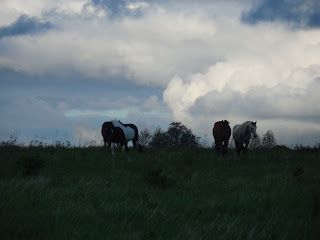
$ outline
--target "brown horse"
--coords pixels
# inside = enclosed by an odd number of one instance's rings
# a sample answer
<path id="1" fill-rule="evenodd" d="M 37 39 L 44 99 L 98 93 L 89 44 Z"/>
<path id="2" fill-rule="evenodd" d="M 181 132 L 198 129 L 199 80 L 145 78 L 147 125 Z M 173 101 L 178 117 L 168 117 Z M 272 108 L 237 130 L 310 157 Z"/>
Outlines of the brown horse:
<path id="1" fill-rule="evenodd" d="M 217 152 L 222 152 L 220 153 L 225 154 L 227 151 L 228 144 L 231 134 L 231 129 L 227 120 L 223 120 L 215 123 L 213 129 L 213 135 L 215 142 L 215 148 Z"/>

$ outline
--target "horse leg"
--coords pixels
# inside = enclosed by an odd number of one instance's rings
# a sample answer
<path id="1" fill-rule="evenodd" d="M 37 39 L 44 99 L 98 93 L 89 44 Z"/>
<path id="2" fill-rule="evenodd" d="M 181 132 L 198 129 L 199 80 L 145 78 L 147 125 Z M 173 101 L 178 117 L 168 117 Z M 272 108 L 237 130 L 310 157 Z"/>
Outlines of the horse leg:
<path id="1" fill-rule="evenodd" d="M 243 150 L 244 148 L 244 153 L 247 153 L 248 145 L 247 143 L 245 144 Z"/>
<path id="2" fill-rule="evenodd" d="M 124 149 L 124 143 L 123 142 L 120 142 L 116 143 L 117 148 L 120 148 L 123 153 Z"/>
<path id="3" fill-rule="evenodd" d="M 114 154 L 114 147 L 116 143 L 111 143 L 111 152 L 113 156 Z"/>
<path id="4" fill-rule="evenodd" d="M 108 143 L 108 146 L 110 146 L 110 142 L 106 139 L 105 138 L 103 139 L 104 143 L 104 148 L 108 147 L 107 146 Z"/>
<path id="5" fill-rule="evenodd" d="M 108 148 L 111 147 L 111 142 L 110 141 L 104 140 L 104 148 Z"/>
<path id="6" fill-rule="evenodd" d="M 126 141 L 124 144 L 124 146 L 127 153 L 129 149 L 128 150 L 128 145 Z"/>
<path id="7" fill-rule="evenodd" d="M 240 156 L 241 150 L 241 144 L 237 142 L 235 142 L 236 148 L 236 149 L 238 156 Z"/>
<path id="8" fill-rule="evenodd" d="M 216 141 L 215 146 L 215 150 L 218 152 L 220 152 L 220 147 L 221 149 L 222 142 L 218 141 Z"/>
<path id="9" fill-rule="evenodd" d="M 228 146 L 228 142 L 226 139 L 224 142 L 223 140 L 222 150 L 222 154 L 225 154 L 227 151 Z"/>
<path id="10" fill-rule="evenodd" d="M 246 153 L 246 148 L 245 144 L 242 144 L 241 147 L 243 155 Z"/>

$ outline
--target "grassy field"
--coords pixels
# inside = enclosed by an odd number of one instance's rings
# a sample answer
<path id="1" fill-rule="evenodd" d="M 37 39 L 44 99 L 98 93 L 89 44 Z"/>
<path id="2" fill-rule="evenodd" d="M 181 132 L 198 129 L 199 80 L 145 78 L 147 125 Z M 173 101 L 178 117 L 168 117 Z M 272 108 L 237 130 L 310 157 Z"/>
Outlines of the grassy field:
<path id="1" fill-rule="evenodd" d="M 1 146 L 0 151 L 0 239 L 182 239 L 320 239 L 320 151 L 289 151 L 281 150 L 249 152 L 247 156 L 239 158 L 231 151 L 223 158 L 210 149 L 186 150 L 149 150 L 142 153 L 132 152 L 127 153 L 117 152 L 114 157 L 105 149 L 97 148 L 30 147 Z"/>

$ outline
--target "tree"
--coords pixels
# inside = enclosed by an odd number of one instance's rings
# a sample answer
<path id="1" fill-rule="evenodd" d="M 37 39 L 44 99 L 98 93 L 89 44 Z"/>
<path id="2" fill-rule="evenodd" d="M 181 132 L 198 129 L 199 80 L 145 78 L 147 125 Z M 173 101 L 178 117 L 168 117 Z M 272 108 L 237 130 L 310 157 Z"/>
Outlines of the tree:
<path id="1" fill-rule="evenodd" d="M 139 134 L 139 143 L 144 146 L 147 147 L 148 147 L 152 138 L 152 136 L 148 129 L 146 128 L 142 130 Z"/>
<path id="2" fill-rule="evenodd" d="M 170 147 L 197 147 L 199 144 L 199 137 L 195 136 L 189 128 L 188 128 L 180 122 L 172 122 L 169 126 L 167 133 L 169 139 L 169 143 Z"/>
<path id="3" fill-rule="evenodd" d="M 147 147 L 149 146 L 152 136 L 148 129 L 146 128 L 142 130 L 139 134 L 139 142 L 142 146 Z"/>
<path id="4" fill-rule="evenodd" d="M 250 141 L 249 147 L 252 149 L 256 149 L 261 148 L 262 145 L 260 136 L 258 134 L 256 138 L 252 138 Z"/>
<path id="5" fill-rule="evenodd" d="M 152 147 L 159 147 L 159 148 L 163 147 L 167 147 L 169 144 L 169 142 L 167 134 L 160 129 L 162 128 L 157 128 L 154 133 L 152 137 L 149 145 Z"/>
<path id="6" fill-rule="evenodd" d="M 267 149 L 270 149 L 276 146 L 276 139 L 273 132 L 270 130 L 269 130 L 263 135 L 262 140 L 262 146 Z"/>
<path id="7" fill-rule="evenodd" d="M 180 122 L 172 122 L 169 126 L 166 132 L 161 131 L 160 127 L 156 130 L 150 142 L 150 146 L 155 147 L 195 147 L 199 146 L 199 140 L 200 138 L 193 134 L 192 131 Z"/>

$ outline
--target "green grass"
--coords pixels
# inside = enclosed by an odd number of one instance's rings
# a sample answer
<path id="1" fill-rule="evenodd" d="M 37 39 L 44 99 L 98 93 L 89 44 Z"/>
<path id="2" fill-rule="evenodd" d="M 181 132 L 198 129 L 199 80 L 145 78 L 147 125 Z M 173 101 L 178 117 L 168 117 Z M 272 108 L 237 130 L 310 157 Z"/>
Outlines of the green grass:
<path id="1" fill-rule="evenodd" d="M 320 189 L 320 159 L 319 151 L 265 151 L 255 152 L 249 151 L 247 156 L 239 158 L 231 151 L 223 158 L 210 149 L 190 150 L 148 150 L 141 154 L 130 149 L 129 153 L 116 152 L 115 156 L 101 148 L 26 147 L 2 146 L 0 150 L 0 239 L 190 239 L 320 239 L 320 204 L 318 196 Z M 40 172 L 33 175 L 24 174 L 25 165 L 18 163 L 27 159 L 40 159 L 45 166 L 38 165 Z M 296 178 L 293 174 L 298 167 L 303 167 L 304 173 Z"/>

